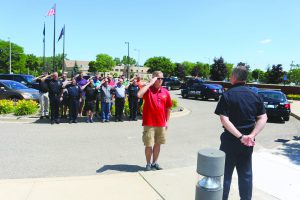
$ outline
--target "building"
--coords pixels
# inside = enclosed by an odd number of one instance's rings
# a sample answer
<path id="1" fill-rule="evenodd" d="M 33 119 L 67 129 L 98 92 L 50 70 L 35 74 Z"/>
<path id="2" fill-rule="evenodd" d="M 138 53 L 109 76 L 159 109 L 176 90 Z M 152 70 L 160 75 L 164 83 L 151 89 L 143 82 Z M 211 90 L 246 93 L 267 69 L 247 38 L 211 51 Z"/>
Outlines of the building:
<path id="1" fill-rule="evenodd" d="M 72 71 L 74 70 L 75 64 L 76 63 L 77 63 L 78 69 L 78 71 L 82 71 L 85 75 L 88 75 L 92 73 L 88 72 L 89 67 L 88 65 L 90 61 L 81 61 L 69 60 L 65 60 L 65 72 L 67 72 L 69 77 L 73 76 L 72 75 Z M 136 75 L 141 75 L 139 76 L 143 79 L 147 79 L 151 78 L 151 73 L 148 73 L 148 69 L 150 68 L 141 66 L 140 67 L 134 66 L 130 66 L 129 69 L 129 73 L 130 77 L 134 77 Z M 110 74 L 116 77 L 117 77 L 124 74 L 127 78 L 128 68 L 128 67 L 124 65 L 118 65 L 114 67 L 113 67 L 112 71 L 108 72 L 99 72 L 101 76 L 105 76 L 108 74 Z"/>

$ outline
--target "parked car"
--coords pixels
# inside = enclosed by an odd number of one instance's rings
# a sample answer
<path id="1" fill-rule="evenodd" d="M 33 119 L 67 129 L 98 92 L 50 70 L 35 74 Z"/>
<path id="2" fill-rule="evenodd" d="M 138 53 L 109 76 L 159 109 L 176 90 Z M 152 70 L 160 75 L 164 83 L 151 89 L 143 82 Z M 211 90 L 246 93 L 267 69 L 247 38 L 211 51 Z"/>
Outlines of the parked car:
<path id="1" fill-rule="evenodd" d="M 206 100 L 213 98 L 214 100 L 218 101 L 220 96 L 223 94 L 224 90 L 224 89 L 221 85 L 217 84 L 209 84 L 202 82 L 197 82 L 199 83 L 195 83 L 191 86 L 188 86 L 180 91 L 183 98 L 193 97 L 198 98 L 200 98 Z"/>
<path id="2" fill-rule="evenodd" d="M 38 90 L 30 88 L 18 82 L 9 80 L 0 80 L 0 99 L 9 99 L 14 101 L 23 100 L 21 99 L 33 100 L 39 102 L 39 99 L 40 95 Z"/>
<path id="3" fill-rule="evenodd" d="M 31 75 L 21 74 L 0 74 L 0 79 L 7 80 L 9 80 L 16 81 L 23 84 L 28 87 L 32 88 L 37 89 L 39 88 L 39 84 L 35 81 L 34 82 L 35 77 Z"/>
<path id="4" fill-rule="evenodd" d="M 274 117 L 283 118 L 284 121 L 289 121 L 290 118 L 291 108 L 290 104 L 287 99 L 285 94 L 280 91 L 268 90 L 260 90 L 258 93 L 263 99 L 266 110 L 267 116 L 270 117 Z"/>
<path id="5" fill-rule="evenodd" d="M 163 79 L 162 87 L 163 87 L 169 90 L 173 90 L 180 89 L 181 87 L 181 82 L 177 79 L 179 78 L 171 77 L 167 77 Z"/>

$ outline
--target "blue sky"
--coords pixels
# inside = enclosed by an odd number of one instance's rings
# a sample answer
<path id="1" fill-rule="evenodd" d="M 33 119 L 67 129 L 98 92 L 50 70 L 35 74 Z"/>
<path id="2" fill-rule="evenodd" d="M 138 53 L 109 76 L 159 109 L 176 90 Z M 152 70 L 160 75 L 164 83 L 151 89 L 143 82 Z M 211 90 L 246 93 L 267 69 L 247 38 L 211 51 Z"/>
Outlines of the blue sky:
<path id="1" fill-rule="evenodd" d="M 53 38 L 53 17 L 44 17 L 55 2 L 57 6 L 56 25 L 56 39 L 65 23 L 66 27 L 66 51 L 68 59 L 79 60 L 94 60 L 97 53 L 105 53 L 115 57 L 121 57 L 127 54 L 127 46 L 124 41 L 130 41 L 130 56 L 138 60 L 138 49 L 140 53 L 140 63 L 144 63 L 149 58 L 155 56 L 166 56 L 174 62 L 180 62 L 187 61 L 213 63 L 213 58 L 222 56 L 226 62 L 236 64 L 241 61 L 249 64 L 252 69 L 259 68 L 265 70 L 268 64 L 283 64 L 285 70 L 289 70 L 291 61 L 300 62 L 300 0 L 129 0 L 125 1 L 117 0 L 87 0 L 83 1 L 75 0 L 40 1 L 32 0 L 0 0 L 1 9 L 0 16 L 0 39 L 6 40 L 10 37 L 11 41 L 24 47 L 25 53 L 32 53 L 38 56 L 42 55 L 43 22 L 46 21 L 46 56 L 52 56 Z M 58 42 L 56 48 L 56 53 L 62 53 L 62 42 Z"/>

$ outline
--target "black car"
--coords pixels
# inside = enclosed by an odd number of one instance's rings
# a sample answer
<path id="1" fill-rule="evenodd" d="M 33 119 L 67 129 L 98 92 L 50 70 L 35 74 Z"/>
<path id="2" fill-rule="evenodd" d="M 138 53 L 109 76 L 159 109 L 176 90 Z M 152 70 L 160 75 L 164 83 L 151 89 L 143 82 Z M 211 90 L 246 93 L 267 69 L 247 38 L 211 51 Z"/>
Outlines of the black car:
<path id="1" fill-rule="evenodd" d="M 268 90 L 260 90 L 258 93 L 263 99 L 267 114 L 267 116 L 271 118 L 272 117 L 283 118 L 284 121 L 289 121 L 290 117 L 291 109 L 290 104 L 287 99 L 285 94 L 280 91 Z"/>
<path id="2" fill-rule="evenodd" d="M 39 84 L 35 81 L 34 82 L 35 77 L 31 75 L 21 74 L 0 74 L 0 79 L 6 80 L 10 80 L 18 82 L 23 84 L 28 87 L 32 88 L 37 89 L 39 88 Z"/>
<path id="3" fill-rule="evenodd" d="M 223 94 L 224 90 L 224 89 L 221 85 L 217 84 L 209 84 L 202 82 L 197 82 L 199 83 L 195 83 L 191 86 L 188 86 L 180 91 L 183 98 L 193 97 L 198 98 L 200 98 L 206 100 L 213 98 L 214 100 L 218 101 L 220 96 Z"/>
<path id="4" fill-rule="evenodd" d="M 40 97 L 40 94 L 38 90 L 26 87 L 26 86 L 18 82 L 9 80 L 0 80 L 0 99 L 9 99 L 15 101 L 21 100 L 24 99 L 29 100 L 33 100 L 38 102 Z"/>
<path id="5" fill-rule="evenodd" d="M 179 78 L 171 77 L 167 77 L 163 79 L 162 87 L 169 89 L 167 90 L 171 90 L 180 89 L 181 87 L 181 82 L 177 79 Z"/>

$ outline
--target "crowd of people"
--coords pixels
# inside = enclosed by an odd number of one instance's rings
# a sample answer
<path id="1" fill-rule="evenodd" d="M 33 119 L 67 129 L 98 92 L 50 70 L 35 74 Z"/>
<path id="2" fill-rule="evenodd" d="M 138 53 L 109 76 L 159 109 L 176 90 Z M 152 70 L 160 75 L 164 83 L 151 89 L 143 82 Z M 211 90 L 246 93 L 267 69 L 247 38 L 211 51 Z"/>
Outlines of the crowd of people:
<path id="1" fill-rule="evenodd" d="M 100 118 L 101 122 L 108 122 L 111 120 L 111 116 L 114 115 L 115 121 L 123 122 L 124 118 L 124 107 L 126 99 L 128 99 L 129 107 L 129 120 L 137 121 L 138 115 L 141 115 L 141 107 L 143 103 L 143 99 L 138 97 L 138 91 L 146 85 L 141 79 L 142 78 L 138 75 L 129 80 L 123 75 L 115 79 L 110 75 L 103 77 L 99 75 L 93 76 L 86 80 L 82 72 L 68 80 L 66 73 L 59 77 L 57 71 L 49 75 L 47 72 L 36 78 L 36 80 L 39 84 L 40 96 L 40 102 L 41 112 L 40 119 L 46 118 L 51 119 L 51 124 L 59 124 L 61 118 L 69 119 L 69 123 L 78 123 L 78 116 L 86 116 L 86 123 L 93 123 L 95 118 Z M 112 105 L 115 104 L 115 112 L 112 114 Z"/>

